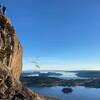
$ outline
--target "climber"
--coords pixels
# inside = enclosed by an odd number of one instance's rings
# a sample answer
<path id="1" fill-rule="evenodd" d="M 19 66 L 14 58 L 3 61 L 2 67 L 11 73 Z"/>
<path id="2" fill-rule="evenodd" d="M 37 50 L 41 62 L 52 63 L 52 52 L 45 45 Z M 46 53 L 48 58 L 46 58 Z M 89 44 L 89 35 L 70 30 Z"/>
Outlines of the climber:
<path id="1" fill-rule="evenodd" d="M 3 5 L 2 9 L 3 13 L 3 15 L 5 15 L 6 9 L 7 8 Z"/>

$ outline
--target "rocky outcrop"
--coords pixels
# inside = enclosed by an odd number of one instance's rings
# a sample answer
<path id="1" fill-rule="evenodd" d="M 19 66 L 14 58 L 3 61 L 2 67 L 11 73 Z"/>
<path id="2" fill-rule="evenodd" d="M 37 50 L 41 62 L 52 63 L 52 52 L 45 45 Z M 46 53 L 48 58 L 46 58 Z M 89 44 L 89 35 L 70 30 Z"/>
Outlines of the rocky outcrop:
<path id="1" fill-rule="evenodd" d="M 29 89 L 24 87 L 19 80 L 20 75 L 22 70 L 22 47 L 18 39 L 17 39 L 15 31 L 10 21 L 9 22 L 9 18 L 2 15 L 0 15 L 0 100 L 55 100 L 57 99 L 41 96 L 36 93 L 34 93 Z"/>
<path id="2" fill-rule="evenodd" d="M 16 35 L 15 31 L 8 18 L 9 17 L 1 16 L 0 17 L 0 63 L 7 65 L 9 69 L 10 69 L 13 76 L 17 79 L 19 79 L 20 73 L 21 73 L 22 65 L 22 48 L 19 41 L 18 40 L 16 36 Z"/>
<path id="3" fill-rule="evenodd" d="M 9 67 L 11 67 L 11 71 L 13 75 L 16 79 L 19 79 L 22 69 L 22 48 L 19 41 L 18 40 L 16 36 L 14 38 L 14 42 L 13 51 L 11 55 L 10 54 Z"/>

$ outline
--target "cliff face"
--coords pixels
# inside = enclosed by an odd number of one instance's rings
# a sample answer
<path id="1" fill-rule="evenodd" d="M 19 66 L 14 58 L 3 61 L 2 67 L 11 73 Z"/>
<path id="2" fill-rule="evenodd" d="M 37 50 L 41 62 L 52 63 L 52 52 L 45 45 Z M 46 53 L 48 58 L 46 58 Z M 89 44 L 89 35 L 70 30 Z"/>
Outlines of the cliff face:
<path id="1" fill-rule="evenodd" d="M 17 39 L 15 31 L 13 27 L 8 18 L 2 15 L 0 15 L 0 100 L 55 100 L 57 99 L 42 96 L 38 95 L 39 94 L 33 92 L 27 88 L 24 87 L 19 80 L 20 75 L 22 70 L 22 47 L 18 39 Z"/>
<path id="2" fill-rule="evenodd" d="M 13 75 L 16 79 L 19 79 L 22 69 L 22 48 L 19 41 L 18 40 L 16 36 L 14 38 L 14 42 L 13 51 L 11 55 L 10 56 L 9 65 L 9 69 L 11 66 L 11 71 Z"/>
<path id="3" fill-rule="evenodd" d="M 20 43 L 16 36 L 16 34 L 13 27 L 10 22 L 8 18 L 4 16 L 1 16 L 0 14 L 0 100 L 2 99 L 3 100 L 41 100 L 39 96 L 37 95 L 39 94 L 33 93 L 29 90 L 28 89 L 23 87 L 19 80 L 20 75 L 22 70 L 22 48 Z"/>
<path id="4" fill-rule="evenodd" d="M 20 43 L 17 38 L 13 27 L 10 22 L 8 18 L 3 16 L 0 16 L 0 28 L 1 26 L 0 31 L 0 63 L 7 65 L 9 69 L 10 69 L 12 74 L 14 77 L 14 78 L 19 79 L 20 73 L 21 73 L 22 65 L 22 48 L 20 44 Z"/>

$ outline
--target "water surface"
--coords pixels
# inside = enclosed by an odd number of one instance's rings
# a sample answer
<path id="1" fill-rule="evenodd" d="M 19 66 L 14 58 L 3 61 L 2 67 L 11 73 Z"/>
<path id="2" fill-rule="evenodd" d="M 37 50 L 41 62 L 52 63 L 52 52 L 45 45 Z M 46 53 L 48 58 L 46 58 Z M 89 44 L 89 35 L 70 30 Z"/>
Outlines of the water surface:
<path id="1" fill-rule="evenodd" d="M 61 99 L 62 100 L 100 100 L 100 89 L 92 88 L 86 88 L 81 86 L 75 87 L 71 87 L 73 88 L 73 92 L 72 93 L 64 94 L 62 91 L 62 89 L 65 87 L 57 86 L 55 87 L 45 87 L 41 88 L 31 87 L 32 90 L 39 93 L 43 95 L 57 97 Z"/>

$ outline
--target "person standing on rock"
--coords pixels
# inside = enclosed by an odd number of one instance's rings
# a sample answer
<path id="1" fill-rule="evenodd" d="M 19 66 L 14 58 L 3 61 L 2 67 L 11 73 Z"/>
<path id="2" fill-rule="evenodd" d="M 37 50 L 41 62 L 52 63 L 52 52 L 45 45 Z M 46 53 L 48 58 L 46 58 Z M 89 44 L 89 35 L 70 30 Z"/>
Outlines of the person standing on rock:
<path id="1" fill-rule="evenodd" d="M 3 5 L 2 9 L 3 13 L 3 15 L 5 15 L 6 9 L 7 8 Z"/>

